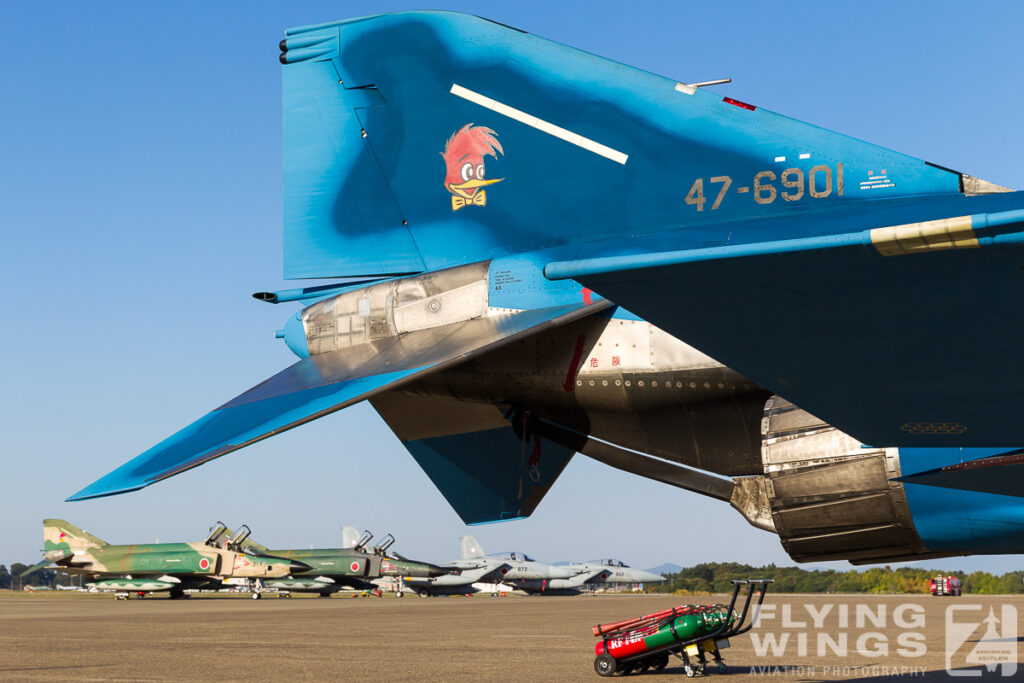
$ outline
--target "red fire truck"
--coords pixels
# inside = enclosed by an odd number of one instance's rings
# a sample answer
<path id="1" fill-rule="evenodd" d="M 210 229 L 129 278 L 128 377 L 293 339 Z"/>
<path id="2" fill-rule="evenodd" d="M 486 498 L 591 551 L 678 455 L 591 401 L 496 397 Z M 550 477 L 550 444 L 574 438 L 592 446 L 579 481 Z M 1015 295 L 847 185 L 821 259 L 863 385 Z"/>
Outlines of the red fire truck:
<path id="1" fill-rule="evenodd" d="M 953 576 L 947 577 L 938 577 L 930 579 L 930 593 L 935 596 L 961 596 L 961 583 L 960 578 Z"/>

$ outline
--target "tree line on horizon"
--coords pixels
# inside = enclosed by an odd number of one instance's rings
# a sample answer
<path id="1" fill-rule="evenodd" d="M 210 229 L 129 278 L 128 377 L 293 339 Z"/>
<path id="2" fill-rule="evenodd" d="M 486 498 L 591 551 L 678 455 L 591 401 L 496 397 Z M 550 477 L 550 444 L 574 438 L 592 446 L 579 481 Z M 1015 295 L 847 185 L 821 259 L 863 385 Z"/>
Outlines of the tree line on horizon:
<path id="1" fill-rule="evenodd" d="M 856 593 L 879 594 L 928 594 L 930 578 L 942 576 L 957 576 L 961 581 L 964 594 L 1024 594 L 1024 571 L 1012 571 L 998 576 L 984 571 L 969 572 L 905 567 L 892 568 L 888 566 L 859 570 L 840 571 L 829 569 L 810 570 L 799 567 L 779 567 L 773 564 L 758 567 L 736 563 L 702 563 L 674 573 L 665 573 L 666 582 L 649 586 L 652 592 L 690 594 L 732 593 L 732 579 L 771 579 L 775 582 L 770 588 L 770 592 L 783 593 Z"/>

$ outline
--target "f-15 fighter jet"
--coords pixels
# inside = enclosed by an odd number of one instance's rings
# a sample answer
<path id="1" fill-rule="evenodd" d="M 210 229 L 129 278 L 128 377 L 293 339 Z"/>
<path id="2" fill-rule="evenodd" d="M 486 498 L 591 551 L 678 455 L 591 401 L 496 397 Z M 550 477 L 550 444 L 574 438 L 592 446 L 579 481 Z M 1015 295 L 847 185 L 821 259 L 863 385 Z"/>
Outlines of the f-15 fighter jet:
<path id="1" fill-rule="evenodd" d="M 460 538 L 461 550 L 461 559 L 447 565 L 458 572 L 433 578 L 406 578 L 405 583 L 422 597 L 444 594 L 469 594 L 481 591 L 474 584 L 502 584 L 531 593 L 542 593 L 555 581 L 564 581 L 575 577 L 577 573 L 569 569 L 539 562 L 522 552 L 515 551 L 486 556 L 479 544 L 473 536 L 464 536 Z"/>
<path id="2" fill-rule="evenodd" d="M 654 573 L 634 568 L 620 560 L 609 558 L 584 562 L 573 562 L 563 566 L 580 573 L 592 572 L 593 576 L 584 583 L 620 584 L 657 583 L 666 581 L 665 577 Z"/>

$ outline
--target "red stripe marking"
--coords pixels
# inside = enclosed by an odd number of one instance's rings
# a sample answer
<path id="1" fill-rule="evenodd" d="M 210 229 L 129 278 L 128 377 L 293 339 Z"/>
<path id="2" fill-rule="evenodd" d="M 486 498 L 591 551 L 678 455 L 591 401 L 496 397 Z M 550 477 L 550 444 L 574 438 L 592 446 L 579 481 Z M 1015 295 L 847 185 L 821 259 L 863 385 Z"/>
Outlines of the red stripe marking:
<path id="1" fill-rule="evenodd" d="M 573 355 L 563 387 L 566 392 L 570 392 L 574 391 L 576 374 L 579 368 L 585 342 L 585 335 L 579 335 L 577 339 Z"/>
<path id="2" fill-rule="evenodd" d="M 756 106 L 737 100 L 728 97 L 724 97 L 723 102 L 734 105 L 747 110 L 752 111 L 756 110 Z"/>

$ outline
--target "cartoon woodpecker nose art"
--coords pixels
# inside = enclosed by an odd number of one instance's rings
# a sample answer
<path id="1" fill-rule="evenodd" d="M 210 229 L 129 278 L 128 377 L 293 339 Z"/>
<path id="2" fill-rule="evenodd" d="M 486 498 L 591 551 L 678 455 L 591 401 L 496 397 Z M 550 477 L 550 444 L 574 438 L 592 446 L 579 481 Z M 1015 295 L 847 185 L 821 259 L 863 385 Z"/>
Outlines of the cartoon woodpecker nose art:
<path id="1" fill-rule="evenodd" d="M 499 182 L 502 178 L 485 180 L 484 157 L 489 155 L 496 159 L 503 151 L 494 131 L 486 127 L 467 124 L 450 137 L 445 147 L 445 151 L 441 153 L 446 165 L 445 188 L 452 194 L 451 201 L 452 210 L 456 211 L 467 205 L 486 206 L 486 193 L 482 187 Z"/>

